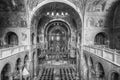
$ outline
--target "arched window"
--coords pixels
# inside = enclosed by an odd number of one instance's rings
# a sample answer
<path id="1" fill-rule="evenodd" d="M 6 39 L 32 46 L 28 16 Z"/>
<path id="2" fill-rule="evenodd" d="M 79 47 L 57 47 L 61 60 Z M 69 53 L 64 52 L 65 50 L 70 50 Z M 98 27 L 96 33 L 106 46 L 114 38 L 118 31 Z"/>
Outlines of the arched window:
<path id="1" fill-rule="evenodd" d="M 5 38 L 7 45 L 13 46 L 16 45 L 18 45 L 18 37 L 16 33 L 12 32 L 8 32 L 6 36 L 6 40 Z"/>
<path id="2" fill-rule="evenodd" d="M 109 80 L 119 80 L 120 76 L 117 72 L 113 72 L 111 75 L 111 79 Z"/>
<path id="3" fill-rule="evenodd" d="M 21 60 L 22 59 L 18 58 L 15 65 L 15 73 L 13 79 L 16 80 L 20 80 L 20 72 L 21 64 Z"/>
<path id="4" fill-rule="evenodd" d="M 106 45 L 107 39 L 107 35 L 106 37 L 105 33 L 98 33 L 95 37 L 95 42 L 94 40 L 95 44 L 96 45 Z"/>
<path id="5" fill-rule="evenodd" d="M 24 59 L 24 65 L 27 69 L 28 67 L 28 58 L 29 60 L 28 55 L 26 55 Z"/>
<path id="6" fill-rule="evenodd" d="M 105 74 L 104 69 L 101 63 L 97 63 L 96 66 L 96 79 L 100 80 L 104 80 Z"/>
<path id="7" fill-rule="evenodd" d="M 32 76 L 34 77 L 35 72 L 35 68 L 36 62 L 35 64 L 36 56 L 35 52 L 34 52 L 32 57 L 33 63 L 33 67 L 32 65 L 33 69 L 33 73 Z"/>
<path id="8" fill-rule="evenodd" d="M 32 32 L 31 39 L 32 44 L 35 44 L 35 39 L 34 41 L 35 37 L 35 34 L 33 33 Z"/>
<path id="9" fill-rule="evenodd" d="M 10 76 L 11 70 L 11 66 L 8 62 L 3 68 L 1 74 L 1 80 L 11 80 L 9 74 Z"/>
<path id="10" fill-rule="evenodd" d="M 41 53 L 41 49 L 37 49 L 37 53 L 38 59 L 40 57 Z"/>
<path id="11" fill-rule="evenodd" d="M 40 42 L 39 37 L 38 35 L 37 37 L 37 43 L 39 43 Z"/>
<path id="12" fill-rule="evenodd" d="M 16 62 L 16 70 L 19 72 L 21 65 L 21 59 L 19 57 Z"/>

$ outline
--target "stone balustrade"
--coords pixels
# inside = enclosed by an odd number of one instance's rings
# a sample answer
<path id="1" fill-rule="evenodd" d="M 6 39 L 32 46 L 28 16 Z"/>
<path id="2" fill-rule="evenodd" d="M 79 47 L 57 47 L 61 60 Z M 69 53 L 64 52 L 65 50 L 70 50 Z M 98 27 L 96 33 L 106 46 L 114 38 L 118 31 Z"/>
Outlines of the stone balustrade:
<path id="1" fill-rule="evenodd" d="M 93 54 L 106 60 L 118 66 L 120 66 L 120 54 L 116 51 L 118 50 L 108 49 L 104 48 L 100 48 L 93 46 L 84 46 L 84 50 Z"/>
<path id="2" fill-rule="evenodd" d="M 29 46 L 25 45 L 20 46 L 12 47 L 8 48 L 0 49 L 0 59 L 3 59 L 11 56 L 17 54 L 21 52 L 23 52 L 27 50 L 29 50 Z"/>

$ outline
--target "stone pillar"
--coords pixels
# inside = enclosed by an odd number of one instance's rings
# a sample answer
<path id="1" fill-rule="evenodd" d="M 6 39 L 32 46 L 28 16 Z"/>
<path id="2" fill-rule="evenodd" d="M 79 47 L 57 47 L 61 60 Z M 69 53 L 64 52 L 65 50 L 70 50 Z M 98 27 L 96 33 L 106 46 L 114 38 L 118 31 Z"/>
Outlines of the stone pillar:
<path id="1" fill-rule="evenodd" d="M 36 49 L 36 54 L 34 56 L 34 78 L 38 77 L 37 76 L 37 65 L 38 67 L 37 62 L 37 51 Z"/>
<path id="2" fill-rule="evenodd" d="M 29 65 L 30 77 L 32 80 L 36 75 L 36 73 L 37 69 L 36 71 L 37 63 L 37 56 L 36 52 L 33 52 L 33 55 L 31 55 L 31 59 L 29 61 Z"/>
<path id="3" fill-rule="evenodd" d="M 22 80 L 22 76 L 23 72 L 22 74 L 23 66 L 23 64 L 22 61 L 19 67 L 20 71 L 20 80 Z"/>
<path id="4" fill-rule="evenodd" d="M 28 64 L 29 68 L 30 69 L 28 69 L 30 73 L 30 80 L 33 78 L 33 60 L 31 58 L 29 61 L 29 66 Z"/>

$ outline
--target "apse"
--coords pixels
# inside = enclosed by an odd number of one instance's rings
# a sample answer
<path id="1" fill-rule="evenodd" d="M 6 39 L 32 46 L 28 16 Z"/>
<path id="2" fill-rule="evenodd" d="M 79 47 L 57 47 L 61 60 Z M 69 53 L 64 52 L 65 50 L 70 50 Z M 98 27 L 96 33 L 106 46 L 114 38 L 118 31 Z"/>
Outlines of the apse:
<path id="1" fill-rule="evenodd" d="M 77 43 L 77 40 L 81 36 L 81 34 L 82 30 L 81 32 L 82 27 L 81 27 L 82 25 L 81 18 L 79 14 L 74 8 L 69 5 L 65 3 L 59 2 L 50 2 L 52 3 L 48 3 L 39 8 L 35 11 L 34 15 L 31 20 L 31 28 L 34 30 L 36 30 L 36 36 L 39 36 L 39 40 L 38 42 L 42 43 L 46 49 L 47 49 L 54 44 L 60 44 L 65 44 L 66 48 L 65 46 L 66 49 L 70 48 L 70 44 L 73 47 L 77 46 L 74 44 Z M 58 43 L 57 38 L 58 40 L 60 39 L 59 43 Z M 56 41 L 52 41 L 52 39 L 54 40 Z M 62 34 L 63 32 L 64 34 L 64 35 Z M 80 36 L 78 36 L 79 34 Z M 44 41 L 44 45 L 43 43 Z M 52 42 L 53 44 L 51 44 Z M 58 32 L 60 33 L 57 33 Z"/>

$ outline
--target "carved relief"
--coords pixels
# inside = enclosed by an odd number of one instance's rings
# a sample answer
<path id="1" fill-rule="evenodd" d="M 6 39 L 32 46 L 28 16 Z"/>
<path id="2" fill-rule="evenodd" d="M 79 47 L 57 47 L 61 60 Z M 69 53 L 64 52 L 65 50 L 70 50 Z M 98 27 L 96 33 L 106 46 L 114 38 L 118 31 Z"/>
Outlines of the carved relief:
<path id="1" fill-rule="evenodd" d="M 95 25 L 95 21 L 94 18 L 91 17 L 87 19 L 89 20 L 87 21 L 88 23 L 87 27 L 90 27 Z"/>
<path id="2" fill-rule="evenodd" d="M 22 34 L 22 40 L 25 41 L 27 37 L 27 34 L 23 33 Z"/>
<path id="3" fill-rule="evenodd" d="M 89 19 L 88 17 L 87 26 L 88 27 L 104 27 L 104 19 L 100 19 L 96 20 L 94 18 L 90 17 Z"/>
<path id="4" fill-rule="evenodd" d="M 97 27 L 104 27 L 104 20 L 103 19 L 99 19 L 95 25 Z"/>
<path id="5" fill-rule="evenodd" d="M 21 26 L 22 27 L 27 27 L 27 23 L 26 20 L 21 20 L 21 24 L 20 22 Z"/>

